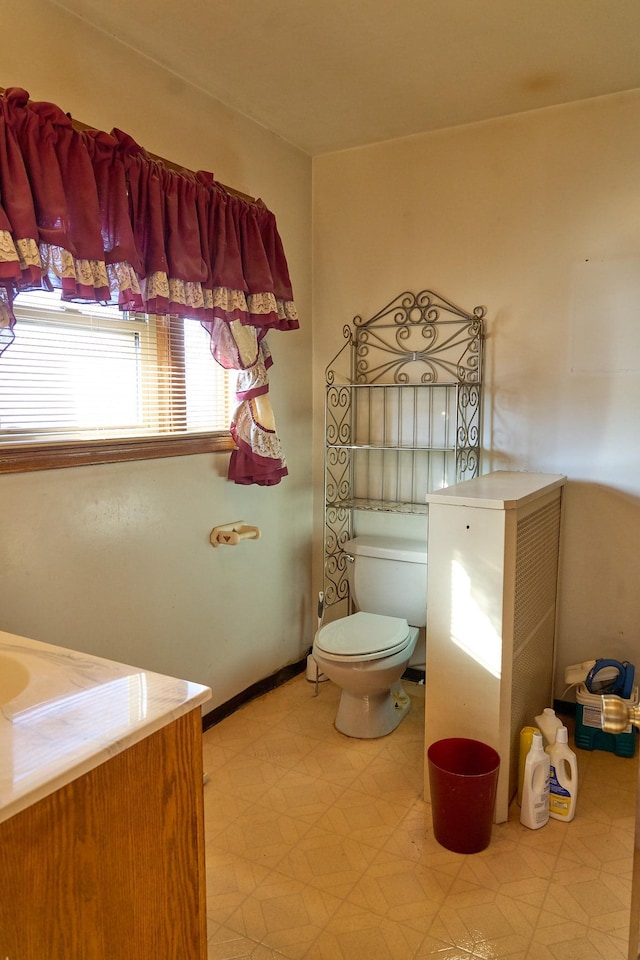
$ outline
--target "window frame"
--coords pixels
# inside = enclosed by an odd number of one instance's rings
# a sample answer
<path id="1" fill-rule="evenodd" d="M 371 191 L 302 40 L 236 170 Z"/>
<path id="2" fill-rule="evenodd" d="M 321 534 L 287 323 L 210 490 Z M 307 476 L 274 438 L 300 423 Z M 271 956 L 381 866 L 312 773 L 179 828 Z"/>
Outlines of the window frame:
<path id="1" fill-rule="evenodd" d="M 146 460 L 207 453 L 220 453 L 232 451 L 236 446 L 229 430 L 190 433 L 180 432 L 113 438 L 69 439 L 52 441 L 4 443 L 0 444 L 0 475 L 79 466 Z M 180 318 L 168 317 L 156 317 L 158 348 L 156 364 L 159 381 L 166 386 L 170 381 L 170 373 L 176 369 L 184 370 L 184 345 Z"/>
<path id="2" fill-rule="evenodd" d="M 52 443 L 7 445 L 0 447 L 0 474 L 18 473 L 67 467 L 154 459 L 206 453 L 220 453 L 234 450 L 236 446 L 228 430 L 188 436 L 172 435 L 117 440 L 61 441 Z"/>

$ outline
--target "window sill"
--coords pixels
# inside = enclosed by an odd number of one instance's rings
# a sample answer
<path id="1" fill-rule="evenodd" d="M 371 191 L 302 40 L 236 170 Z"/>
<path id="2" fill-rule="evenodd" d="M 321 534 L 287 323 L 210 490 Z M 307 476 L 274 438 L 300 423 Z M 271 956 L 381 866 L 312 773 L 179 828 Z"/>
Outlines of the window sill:
<path id="1" fill-rule="evenodd" d="M 77 466 L 152 459 L 206 453 L 216 453 L 234 450 L 235 445 L 228 431 L 187 436 L 173 435 L 165 437 L 154 437 L 129 439 L 60 442 L 37 444 L 21 444 L 13 446 L 0 446 L 0 474 L 27 472 Z"/>

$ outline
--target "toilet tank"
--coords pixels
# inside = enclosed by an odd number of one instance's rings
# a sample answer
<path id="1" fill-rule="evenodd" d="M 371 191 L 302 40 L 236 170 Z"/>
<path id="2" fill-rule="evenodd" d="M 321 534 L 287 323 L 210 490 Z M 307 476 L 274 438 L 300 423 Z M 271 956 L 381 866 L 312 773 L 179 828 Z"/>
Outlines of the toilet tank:
<path id="1" fill-rule="evenodd" d="M 410 625 L 420 627 L 426 625 L 427 567 L 427 542 L 384 536 L 360 536 L 347 541 L 343 547 L 346 554 L 354 559 L 347 566 L 351 596 L 358 610 L 406 619 Z"/>

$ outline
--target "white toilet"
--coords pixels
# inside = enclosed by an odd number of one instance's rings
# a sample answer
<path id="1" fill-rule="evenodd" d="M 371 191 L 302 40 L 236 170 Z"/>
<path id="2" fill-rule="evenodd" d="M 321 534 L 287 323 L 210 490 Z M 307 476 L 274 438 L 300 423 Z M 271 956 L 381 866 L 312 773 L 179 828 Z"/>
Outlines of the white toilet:
<path id="1" fill-rule="evenodd" d="M 359 612 L 327 624 L 317 632 L 311 652 L 319 670 L 343 689 L 334 726 L 343 734 L 356 738 L 366 739 L 384 736 L 395 729 L 408 711 L 410 702 L 399 681 L 415 649 L 419 628 L 426 625 L 427 569 L 427 546 L 419 541 L 379 536 L 361 536 L 346 542 L 344 548 L 349 564 L 349 579 L 351 596 Z"/>

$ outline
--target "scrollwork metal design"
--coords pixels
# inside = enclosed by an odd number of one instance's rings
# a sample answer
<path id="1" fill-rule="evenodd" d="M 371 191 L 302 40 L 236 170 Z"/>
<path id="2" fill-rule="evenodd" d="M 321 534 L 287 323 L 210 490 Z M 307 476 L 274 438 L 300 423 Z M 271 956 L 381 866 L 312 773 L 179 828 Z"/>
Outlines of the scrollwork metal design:
<path id="1" fill-rule="evenodd" d="M 346 567 L 346 558 L 342 548 L 345 542 L 349 538 L 351 530 L 351 511 L 344 507 L 327 506 L 325 513 L 325 544 L 324 581 L 323 588 L 325 605 L 330 606 L 348 597 L 349 591 Z"/>
<path id="2" fill-rule="evenodd" d="M 401 326 L 384 325 L 375 329 L 368 327 L 356 330 L 354 340 L 355 364 L 355 379 L 358 383 L 395 382 L 421 382 L 425 383 L 448 382 L 474 382 L 478 380 L 482 323 L 476 318 L 431 321 L 418 328 L 414 321 L 408 320 Z M 416 375 L 412 373 L 418 365 L 427 366 Z"/>
<path id="3" fill-rule="evenodd" d="M 480 388 L 478 384 L 470 385 L 464 384 L 459 387 L 458 394 L 458 402 L 456 460 L 456 481 L 460 482 L 477 476 L 479 468 L 480 445 Z"/>
<path id="4" fill-rule="evenodd" d="M 326 399 L 326 441 L 328 445 L 347 444 L 351 441 L 352 429 L 351 418 L 352 392 L 347 386 L 328 385 Z"/>
<path id="5" fill-rule="evenodd" d="M 350 451 L 336 448 L 327 448 L 327 454 L 326 487 L 325 492 L 327 504 L 332 504 L 350 499 L 351 483 L 351 460 Z"/>

